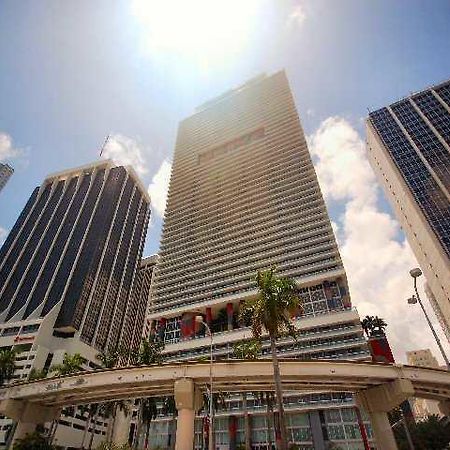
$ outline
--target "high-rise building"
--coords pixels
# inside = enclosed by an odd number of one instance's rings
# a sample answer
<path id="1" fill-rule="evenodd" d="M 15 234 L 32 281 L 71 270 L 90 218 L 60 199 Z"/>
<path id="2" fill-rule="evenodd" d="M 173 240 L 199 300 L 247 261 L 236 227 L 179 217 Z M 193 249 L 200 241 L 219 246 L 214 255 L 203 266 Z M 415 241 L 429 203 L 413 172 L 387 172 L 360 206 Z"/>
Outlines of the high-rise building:
<path id="1" fill-rule="evenodd" d="M 256 271 L 276 265 L 278 274 L 295 279 L 305 310 L 297 313 L 296 324 L 301 335 L 297 342 L 281 338 L 276 345 L 281 356 L 302 359 L 369 359 L 370 355 L 362 333 L 358 314 L 351 306 L 346 275 L 285 73 L 281 72 L 270 76 L 261 76 L 205 104 L 180 124 L 176 145 L 159 257 L 155 272 L 148 316 L 154 333 L 164 341 L 166 358 L 174 362 L 208 356 L 210 342 L 195 322 L 195 315 L 202 314 L 212 331 L 215 357 L 230 358 L 234 344 L 247 340 L 251 335 L 250 329 L 236 320 L 240 303 L 256 294 Z M 290 440 L 305 449 L 322 448 L 329 441 L 344 445 L 361 442 L 352 396 L 345 393 L 316 393 L 305 395 L 290 392 L 285 399 Z M 226 449 L 232 443 L 243 444 L 243 401 L 241 395 L 231 395 L 227 400 L 230 410 L 220 411 L 216 424 L 216 445 Z M 247 405 L 252 415 L 252 445 L 266 449 L 269 440 L 265 407 L 249 393 Z M 163 421 L 152 426 L 153 445 L 167 445 Z M 201 448 L 202 431 L 199 423 L 196 434 L 196 447 Z M 270 357 L 269 342 L 263 341 L 263 357 Z"/>
<path id="2" fill-rule="evenodd" d="M 15 348 L 20 351 L 14 378 L 27 378 L 32 370 L 47 370 L 53 365 L 61 363 L 65 354 L 81 353 L 87 369 L 99 366 L 98 353 L 120 347 L 131 348 L 136 326 L 143 327 L 144 320 L 142 312 L 137 320 L 137 312 L 147 307 L 137 298 L 131 296 L 132 285 L 140 263 L 150 212 L 150 200 L 146 190 L 131 167 L 116 166 L 112 161 L 108 160 L 50 175 L 32 194 L 0 251 L 0 348 Z M 70 446 L 72 441 L 78 446 L 81 439 L 68 433 L 68 429 L 83 430 L 87 419 L 78 413 L 78 418 L 64 418 L 65 426 L 58 427 L 57 442 Z M 101 435 L 105 430 L 100 427 L 96 431 Z M 2 431 L 9 424 L 0 423 Z"/>
<path id="3" fill-rule="evenodd" d="M 440 368 L 437 359 L 433 355 L 430 349 L 424 349 L 422 350 L 415 350 L 406 352 L 407 360 L 407 364 L 422 367 Z M 417 398 L 410 400 L 412 401 L 414 413 L 417 419 L 423 420 L 430 415 L 436 415 L 440 416 L 442 415 L 439 408 L 439 402 L 426 399 Z"/>
<path id="4" fill-rule="evenodd" d="M 134 322 L 123 332 L 123 338 L 121 344 L 126 348 L 138 349 L 142 339 L 149 336 L 149 324 L 146 318 L 155 265 L 156 265 L 158 258 L 157 254 L 142 258 L 133 287 L 132 299 L 130 305 L 130 309 L 135 312 Z"/>
<path id="5" fill-rule="evenodd" d="M 8 181 L 12 174 L 13 174 L 14 170 L 10 165 L 2 163 L 0 163 L 0 191 L 1 191 Z"/>
<path id="6" fill-rule="evenodd" d="M 444 330 L 450 328 L 450 80 L 438 85 L 414 94 L 397 102 L 370 113 L 367 122 L 367 143 L 369 159 L 391 203 L 413 251 L 423 271 L 433 298 L 432 304 L 437 315 L 444 324 Z"/>

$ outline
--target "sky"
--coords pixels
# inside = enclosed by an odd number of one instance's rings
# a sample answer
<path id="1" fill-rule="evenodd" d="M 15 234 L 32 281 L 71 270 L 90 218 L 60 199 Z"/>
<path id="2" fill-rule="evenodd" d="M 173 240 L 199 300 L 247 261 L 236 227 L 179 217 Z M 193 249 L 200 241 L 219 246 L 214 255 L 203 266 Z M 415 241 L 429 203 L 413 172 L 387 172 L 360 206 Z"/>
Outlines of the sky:
<path id="1" fill-rule="evenodd" d="M 4 239 L 32 191 L 50 173 L 96 161 L 106 136 L 111 135 L 102 155 L 134 166 L 152 197 L 152 216 L 144 253 L 149 256 L 158 249 L 178 122 L 192 113 L 197 106 L 259 74 L 286 70 L 334 227 L 347 273 L 353 302 L 361 315 L 379 315 L 388 322 L 388 336 L 397 359 L 405 362 L 405 351 L 429 347 L 437 357 L 438 351 L 419 308 L 405 304 L 413 289 L 408 271 L 417 264 L 366 159 L 364 122 L 367 112 L 450 77 L 450 1 L 380 0 L 374 2 L 355 0 L 170 0 L 79 0 L 75 2 L 51 0 L 0 0 L 0 160 L 12 164 L 16 171 L 0 195 L 0 242 Z"/>

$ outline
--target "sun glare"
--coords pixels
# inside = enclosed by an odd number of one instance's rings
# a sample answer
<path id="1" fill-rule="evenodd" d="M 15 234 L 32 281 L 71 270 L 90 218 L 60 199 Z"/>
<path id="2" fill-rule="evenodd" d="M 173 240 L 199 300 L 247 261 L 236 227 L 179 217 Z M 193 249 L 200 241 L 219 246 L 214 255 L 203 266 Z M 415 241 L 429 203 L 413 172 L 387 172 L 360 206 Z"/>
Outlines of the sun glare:
<path id="1" fill-rule="evenodd" d="M 258 0 L 132 0 L 132 11 L 141 25 L 146 48 L 151 52 L 167 52 L 184 57 L 199 59 L 218 60 L 224 60 L 240 52 L 249 41 L 258 5 Z"/>

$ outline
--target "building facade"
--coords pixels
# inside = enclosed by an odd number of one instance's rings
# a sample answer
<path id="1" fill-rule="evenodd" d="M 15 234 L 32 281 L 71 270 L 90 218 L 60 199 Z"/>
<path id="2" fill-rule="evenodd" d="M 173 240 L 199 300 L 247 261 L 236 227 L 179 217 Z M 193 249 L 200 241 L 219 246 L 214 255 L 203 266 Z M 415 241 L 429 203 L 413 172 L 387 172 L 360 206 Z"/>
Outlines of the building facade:
<path id="1" fill-rule="evenodd" d="M 408 364 L 421 367 L 441 368 L 440 367 L 437 360 L 433 355 L 430 349 L 425 349 L 421 350 L 415 350 L 406 352 L 407 360 Z M 412 400 L 414 414 L 418 420 L 422 420 L 431 415 L 435 415 L 442 416 L 439 407 L 439 402 L 420 398 L 416 398 Z"/>
<path id="2" fill-rule="evenodd" d="M 0 191 L 1 191 L 8 181 L 12 174 L 13 174 L 14 170 L 10 165 L 2 163 L 0 163 Z"/>
<path id="3" fill-rule="evenodd" d="M 367 122 L 367 145 L 369 159 L 390 201 L 412 249 L 425 275 L 430 293 L 429 297 L 448 337 L 450 324 L 450 80 L 436 86 L 414 94 L 391 105 L 370 113 Z"/>
<path id="4" fill-rule="evenodd" d="M 232 357 L 233 345 L 251 338 L 250 329 L 239 322 L 237 316 L 241 302 L 256 295 L 255 272 L 276 265 L 278 275 L 294 278 L 303 304 L 303 312 L 298 311 L 295 320 L 300 332 L 300 340 L 280 339 L 277 344 L 280 356 L 296 358 L 370 359 L 357 312 L 352 308 L 344 269 L 286 76 L 282 72 L 269 76 L 261 76 L 201 106 L 195 114 L 181 122 L 177 138 L 158 264 L 155 271 L 148 316 L 152 330 L 165 344 L 165 357 L 171 361 L 205 358 L 209 353 L 210 340 L 195 322 L 195 315 L 202 314 L 212 331 L 215 358 Z M 290 440 L 302 449 L 323 448 L 333 442 L 346 450 L 363 448 L 352 396 L 346 393 L 313 393 L 309 394 L 289 393 L 285 399 Z M 233 442 L 240 446 L 244 443 L 243 396 L 229 393 L 226 409 L 218 411 L 215 426 L 217 448 L 229 449 Z M 252 448 L 266 448 L 274 441 L 273 430 L 269 431 L 264 405 L 249 392 L 246 402 L 252 416 Z M 170 419 L 153 424 L 153 445 L 167 445 Z M 204 446 L 204 430 L 199 417 L 196 438 L 196 448 Z M 269 342 L 263 341 L 263 357 L 270 357 Z"/>
<path id="5" fill-rule="evenodd" d="M 138 298 L 131 296 L 132 286 L 140 263 L 150 212 L 150 200 L 145 189 L 131 167 L 116 166 L 112 161 L 107 160 L 51 175 L 32 194 L 0 251 L 0 348 L 13 348 L 20 350 L 15 378 L 27 378 L 32 370 L 48 370 L 51 366 L 61 363 L 65 354 L 80 353 L 85 360 L 86 369 L 97 367 L 100 363 L 97 357 L 98 353 L 122 347 L 131 349 L 136 327 L 142 329 L 144 320 L 142 312 L 138 322 L 136 312 L 144 308 Z M 69 428 L 83 430 L 85 422 L 81 425 L 78 418 L 62 417 L 56 438 L 61 445 L 68 445 Z M 99 425 L 97 434 L 104 433 Z"/>

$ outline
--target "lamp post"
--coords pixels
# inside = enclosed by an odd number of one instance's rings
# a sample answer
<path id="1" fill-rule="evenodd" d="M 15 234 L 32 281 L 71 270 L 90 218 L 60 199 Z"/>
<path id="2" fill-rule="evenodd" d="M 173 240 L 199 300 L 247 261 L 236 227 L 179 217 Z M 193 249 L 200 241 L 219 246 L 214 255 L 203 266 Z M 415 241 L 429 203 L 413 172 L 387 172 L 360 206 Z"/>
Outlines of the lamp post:
<path id="1" fill-rule="evenodd" d="M 214 420 L 213 416 L 214 412 L 213 407 L 213 378 L 212 374 L 213 356 L 213 336 L 210 328 L 208 324 L 204 321 L 203 316 L 197 315 L 195 318 L 196 323 L 201 324 L 205 327 L 210 337 L 210 362 L 209 379 L 210 377 L 209 384 L 210 384 L 209 389 L 209 415 L 210 419 L 209 428 L 209 437 L 208 446 L 209 450 L 214 450 L 214 445 L 213 441 L 214 433 L 213 426 L 214 428 Z"/>
<path id="2" fill-rule="evenodd" d="M 426 319 L 435 339 L 439 349 L 446 364 L 447 370 L 450 370 L 450 363 L 440 341 L 440 340 L 422 303 L 417 287 L 417 278 L 421 276 L 422 272 L 420 268 L 415 268 L 410 270 L 410 274 L 414 281 L 414 285 L 415 295 L 408 299 L 408 304 L 415 304 L 418 302 L 421 307 Z"/>

